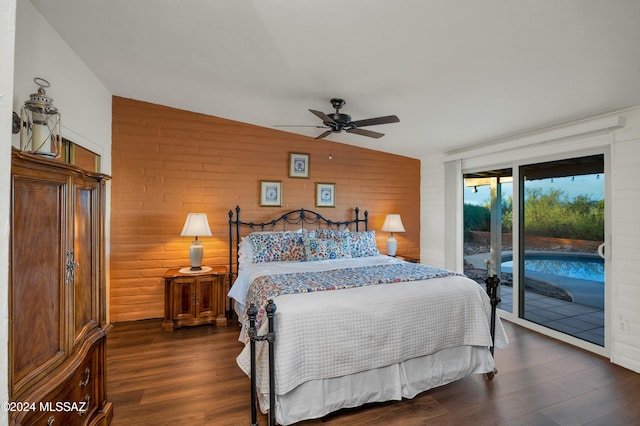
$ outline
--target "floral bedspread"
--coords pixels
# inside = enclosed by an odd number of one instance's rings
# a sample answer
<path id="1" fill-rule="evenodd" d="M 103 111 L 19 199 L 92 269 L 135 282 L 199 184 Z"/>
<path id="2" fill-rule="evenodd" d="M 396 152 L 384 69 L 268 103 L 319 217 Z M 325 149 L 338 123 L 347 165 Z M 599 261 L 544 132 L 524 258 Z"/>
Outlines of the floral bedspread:
<path id="1" fill-rule="evenodd" d="M 247 301 L 243 320 L 248 321 L 247 310 L 252 303 L 258 308 L 256 327 L 259 330 L 265 314 L 265 306 L 268 300 L 280 295 L 313 292 L 359 287 L 371 285 L 408 282 L 458 275 L 463 275 L 453 271 L 432 267 L 427 265 L 404 262 L 402 263 L 346 268 L 314 272 L 298 272 L 294 273 L 260 276 L 252 282 L 247 295 Z"/>

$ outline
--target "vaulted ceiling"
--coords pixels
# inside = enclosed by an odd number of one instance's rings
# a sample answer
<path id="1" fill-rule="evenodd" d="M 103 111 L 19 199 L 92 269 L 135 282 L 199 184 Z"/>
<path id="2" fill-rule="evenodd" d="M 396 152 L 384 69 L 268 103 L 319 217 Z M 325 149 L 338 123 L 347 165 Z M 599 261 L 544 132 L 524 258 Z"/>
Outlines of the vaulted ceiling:
<path id="1" fill-rule="evenodd" d="M 334 112 L 328 100 L 337 96 L 347 101 L 342 111 L 356 120 L 393 114 L 401 118 L 399 123 L 366 127 L 386 135 L 379 139 L 344 133 L 332 134 L 330 140 L 418 158 L 516 134 L 584 118 L 640 104 L 640 0 L 172 0 L 30 0 L 40 12 L 113 94 L 272 128 L 276 125 L 322 125 L 321 120 L 307 110 Z M 312 127 L 287 127 L 278 129 L 315 137 L 324 130 Z"/>

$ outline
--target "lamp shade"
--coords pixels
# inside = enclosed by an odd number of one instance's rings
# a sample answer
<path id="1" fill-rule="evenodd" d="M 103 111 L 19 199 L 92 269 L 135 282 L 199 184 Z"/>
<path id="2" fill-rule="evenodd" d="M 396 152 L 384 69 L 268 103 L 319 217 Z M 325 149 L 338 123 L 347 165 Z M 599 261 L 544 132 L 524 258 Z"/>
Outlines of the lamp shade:
<path id="1" fill-rule="evenodd" d="M 406 232 L 402 222 L 400 214 L 388 214 L 382 227 L 382 231 L 387 232 Z"/>
<path id="2" fill-rule="evenodd" d="M 188 213 L 184 226 L 180 235 L 183 236 L 212 236 L 212 233 L 208 223 L 207 215 L 204 213 Z"/>

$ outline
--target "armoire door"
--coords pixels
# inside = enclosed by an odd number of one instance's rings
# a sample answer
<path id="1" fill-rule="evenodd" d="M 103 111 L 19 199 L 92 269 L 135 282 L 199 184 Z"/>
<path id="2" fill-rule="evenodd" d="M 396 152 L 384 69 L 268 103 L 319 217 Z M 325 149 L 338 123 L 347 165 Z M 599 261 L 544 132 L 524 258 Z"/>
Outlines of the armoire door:
<path id="1" fill-rule="evenodd" d="M 97 294 L 99 290 L 99 240 L 100 236 L 99 211 L 99 182 L 84 181 L 74 181 L 73 214 L 73 251 L 72 255 L 74 311 L 74 344 L 82 340 L 82 336 L 94 328 L 99 327 L 99 308 L 96 304 L 98 299 Z"/>
<path id="2" fill-rule="evenodd" d="M 10 329 L 10 349 L 12 364 L 11 390 L 13 395 L 18 395 L 29 382 L 44 375 L 62 362 L 67 355 L 66 340 L 65 302 L 67 289 L 65 278 L 66 221 L 68 181 L 66 176 L 46 173 L 23 175 L 20 169 L 14 171 L 12 183 L 12 195 L 13 207 L 11 221 L 12 242 L 11 257 L 10 317 L 12 323 Z"/>

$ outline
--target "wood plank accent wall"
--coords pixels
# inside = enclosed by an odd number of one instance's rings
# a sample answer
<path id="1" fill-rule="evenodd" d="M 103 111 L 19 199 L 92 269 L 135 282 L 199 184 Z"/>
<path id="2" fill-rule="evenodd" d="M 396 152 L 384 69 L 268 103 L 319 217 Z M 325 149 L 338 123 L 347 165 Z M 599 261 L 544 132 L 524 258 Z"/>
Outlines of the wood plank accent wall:
<path id="1" fill-rule="evenodd" d="M 301 208 L 317 211 L 326 217 L 343 220 L 352 217 L 354 207 L 369 211 L 370 229 L 376 230 L 378 246 L 385 254 L 387 233 L 379 231 L 387 213 L 400 213 L 407 232 L 398 234 L 398 254 L 419 258 L 420 214 L 420 160 L 313 138 L 129 99 L 113 97 L 112 183 L 111 188 L 110 315 L 113 322 L 163 317 L 164 294 L 162 276 L 168 268 L 187 266 L 189 248 L 192 238 L 179 236 L 188 211 L 207 213 L 213 236 L 201 238 L 204 249 L 203 265 L 228 264 L 228 211 L 238 205 L 242 208 L 242 220 L 268 220 L 288 211 Z M 283 207 L 259 207 L 260 180 L 278 180 L 283 182 Z M 289 152 L 310 153 L 310 178 L 288 178 Z M 336 184 L 336 208 L 315 208 L 315 182 L 331 182 Z M 367 138 L 362 137 L 362 144 L 366 147 Z"/>

